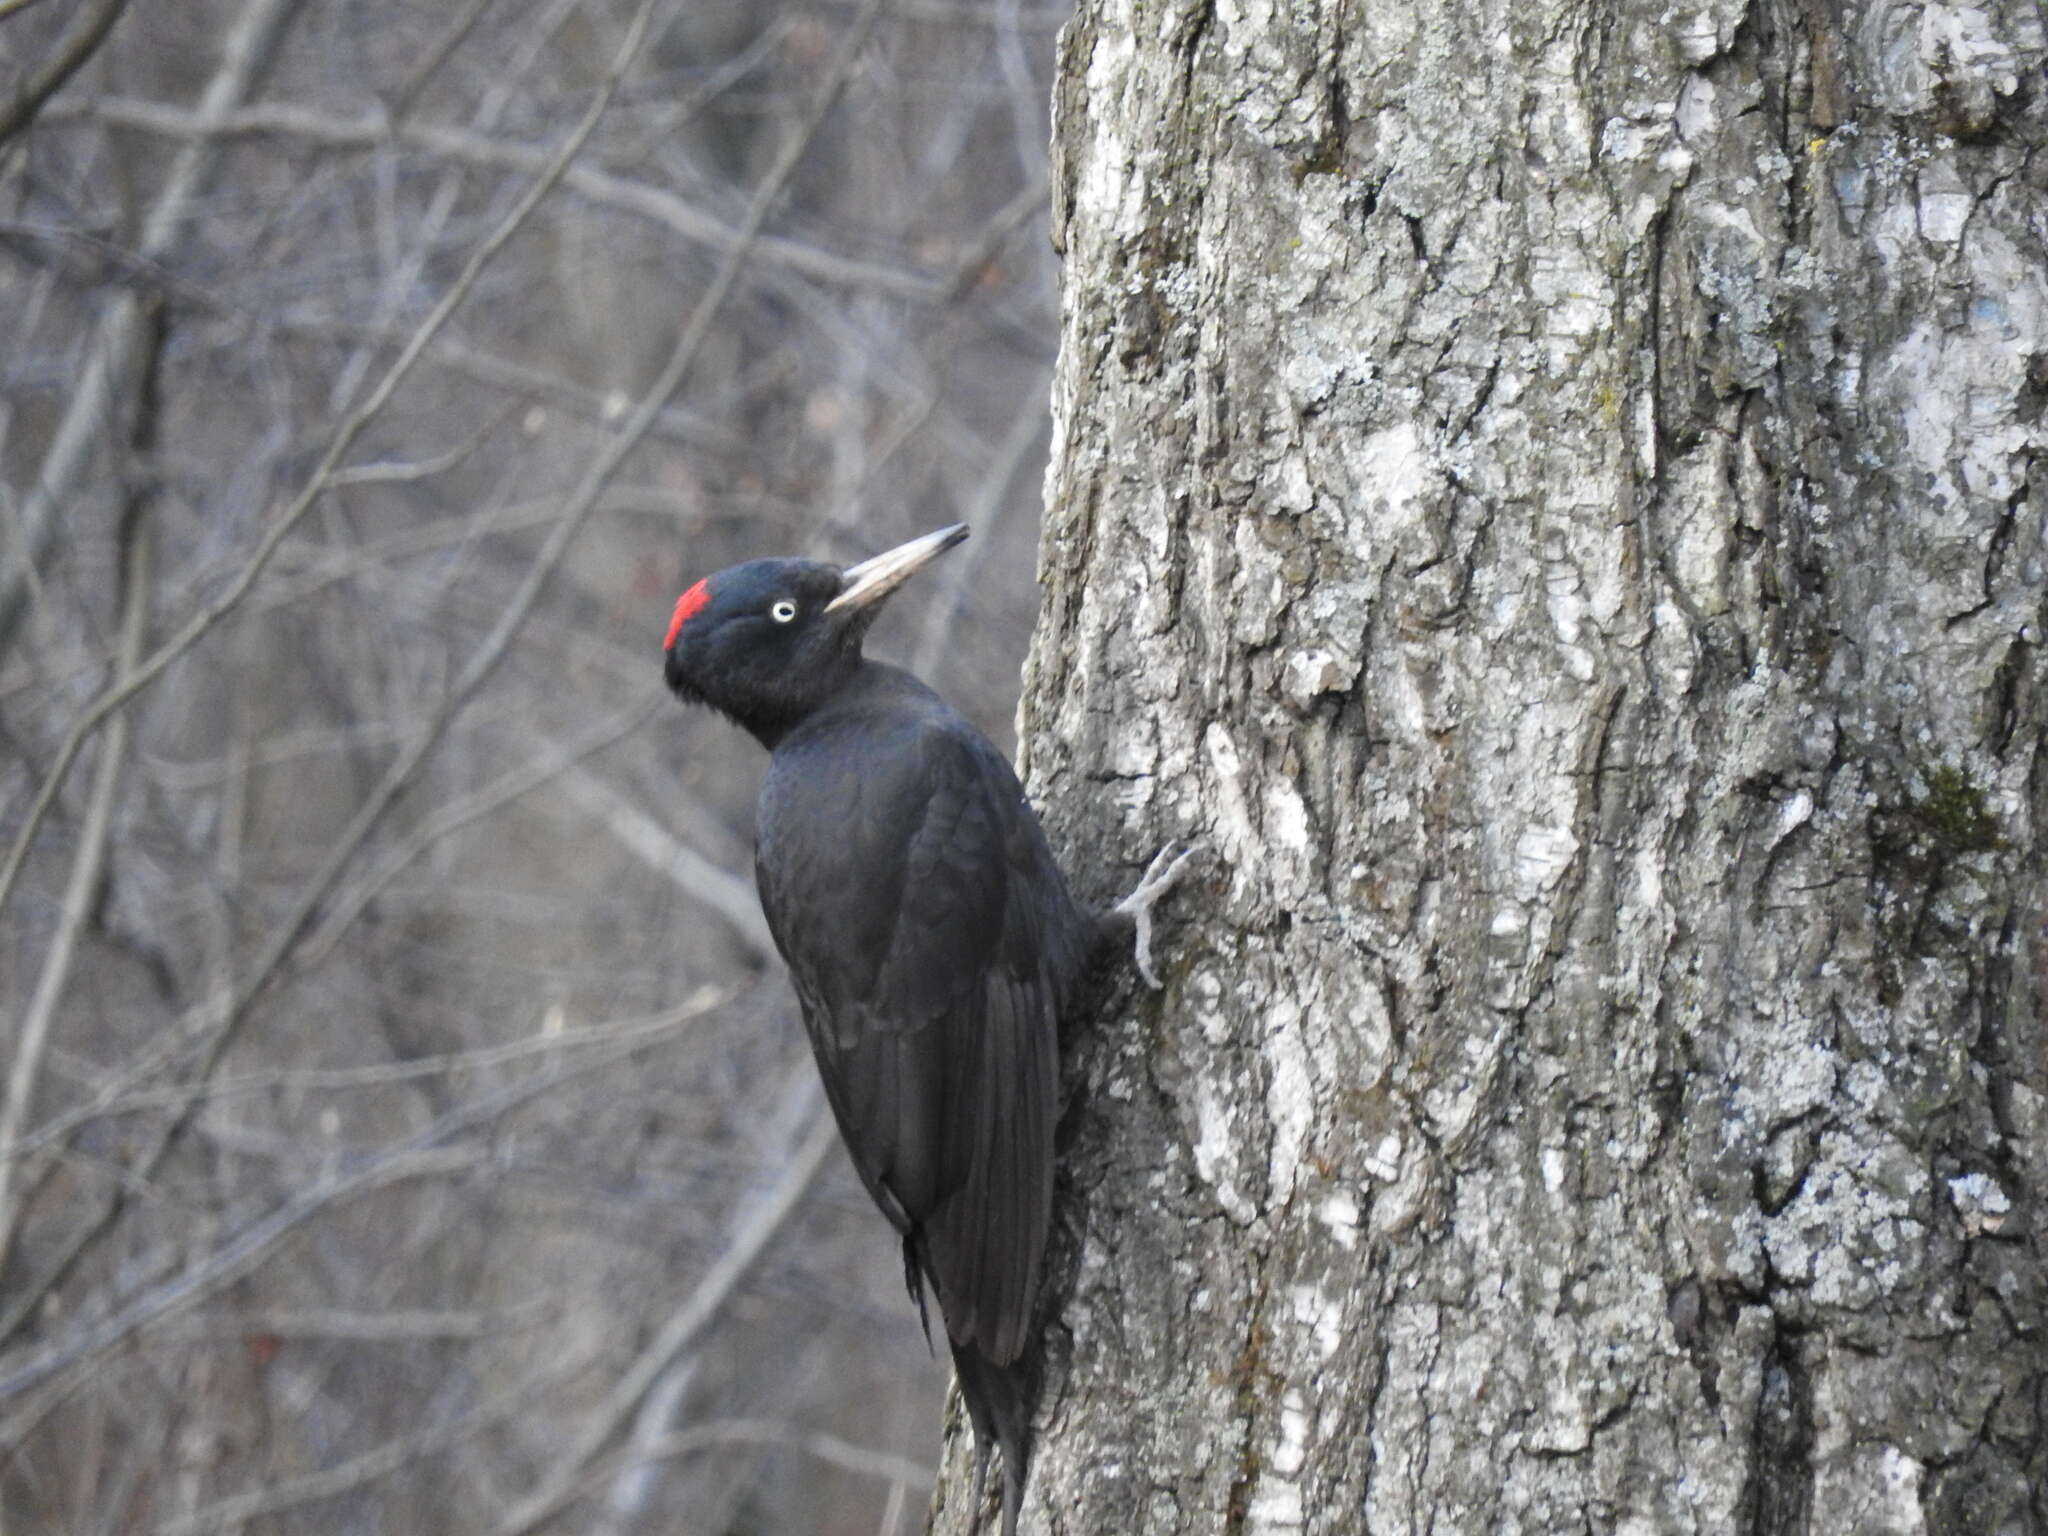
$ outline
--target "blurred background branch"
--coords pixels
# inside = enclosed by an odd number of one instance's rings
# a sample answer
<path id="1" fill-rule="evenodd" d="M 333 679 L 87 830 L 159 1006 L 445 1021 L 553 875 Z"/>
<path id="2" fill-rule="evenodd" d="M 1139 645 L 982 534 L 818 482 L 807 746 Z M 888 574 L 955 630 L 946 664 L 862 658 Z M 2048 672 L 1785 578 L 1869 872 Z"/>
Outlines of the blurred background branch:
<path id="1" fill-rule="evenodd" d="M 0 5 L 0 294 L 12 335 L 0 371 L 0 1197 L 0 1530 L 879 1532 L 917 1527 L 945 1381 L 902 1294 L 899 1258 L 825 1130 L 800 1032 L 750 888 L 753 745 L 660 691 L 658 638 L 675 592 L 697 575 L 758 553 L 850 560 L 951 519 L 975 523 L 967 558 L 876 635 L 1006 741 L 1028 626 L 1056 291 L 1044 234 L 1046 102 L 1059 10 L 1004 3 L 505 0 L 363 9 L 328 0 L 202 0 L 176 7 Z"/>

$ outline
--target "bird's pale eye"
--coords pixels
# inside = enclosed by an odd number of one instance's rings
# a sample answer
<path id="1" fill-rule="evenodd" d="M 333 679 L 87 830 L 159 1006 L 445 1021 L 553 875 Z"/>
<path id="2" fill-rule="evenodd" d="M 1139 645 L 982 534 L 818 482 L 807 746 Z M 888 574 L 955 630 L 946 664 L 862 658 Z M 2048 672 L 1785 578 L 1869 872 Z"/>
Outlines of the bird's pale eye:
<path id="1" fill-rule="evenodd" d="M 798 611 L 797 604 L 787 598 L 774 603 L 769 610 L 771 618 L 778 623 L 789 623 L 796 618 Z"/>

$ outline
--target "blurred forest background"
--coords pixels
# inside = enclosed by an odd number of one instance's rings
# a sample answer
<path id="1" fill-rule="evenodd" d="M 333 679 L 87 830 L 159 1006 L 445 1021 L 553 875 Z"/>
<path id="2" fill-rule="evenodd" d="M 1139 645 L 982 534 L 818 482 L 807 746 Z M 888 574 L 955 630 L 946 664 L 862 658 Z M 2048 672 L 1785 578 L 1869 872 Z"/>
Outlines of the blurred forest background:
<path id="1" fill-rule="evenodd" d="M 1005 745 L 1029 623 L 1056 297 L 1044 222 L 1048 88 L 1060 8 L 1015 0 L 458 0 L 0 0 L 0 1052 L 0 1531 L 892 1533 L 921 1525 L 947 1372 L 922 1344 L 888 1233 L 843 1163 L 751 886 L 756 746 L 661 692 L 658 642 L 680 585 L 737 559 L 782 552 L 849 561 L 955 518 L 975 534 L 879 626 L 873 648 L 914 665 Z"/>

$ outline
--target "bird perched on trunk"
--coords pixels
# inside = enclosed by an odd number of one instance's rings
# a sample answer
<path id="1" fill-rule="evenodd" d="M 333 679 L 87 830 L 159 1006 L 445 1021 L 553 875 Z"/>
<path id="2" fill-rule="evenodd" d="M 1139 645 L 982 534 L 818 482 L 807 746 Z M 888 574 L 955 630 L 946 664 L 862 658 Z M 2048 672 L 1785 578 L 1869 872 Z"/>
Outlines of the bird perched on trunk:
<path id="1" fill-rule="evenodd" d="M 913 675 L 862 656 L 863 636 L 885 600 L 915 572 L 968 535 L 955 524 L 848 568 L 797 559 L 755 559 L 696 582 L 676 602 L 665 643 L 665 678 L 676 695 L 726 714 L 772 753 L 758 808 L 756 875 L 767 924 L 789 968 L 829 1102 L 860 1179 L 902 1239 L 907 1284 L 923 1318 L 925 1283 L 935 1294 L 977 1443 L 974 1505 L 978 1511 L 991 1448 L 1002 1450 L 1004 1536 L 1014 1535 L 1028 1463 L 1035 1392 L 1034 1301 L 1049 1228 L 1058 1096 L 1058 1028 L 1104 939 L 1136 933 L 1138 964 L 1151 985 L 1150 912 L 1191 855 L 1159 856 L 1131 896 L 1098 916 L 1074 900 L 1009 763 L 977 730 Z"/>

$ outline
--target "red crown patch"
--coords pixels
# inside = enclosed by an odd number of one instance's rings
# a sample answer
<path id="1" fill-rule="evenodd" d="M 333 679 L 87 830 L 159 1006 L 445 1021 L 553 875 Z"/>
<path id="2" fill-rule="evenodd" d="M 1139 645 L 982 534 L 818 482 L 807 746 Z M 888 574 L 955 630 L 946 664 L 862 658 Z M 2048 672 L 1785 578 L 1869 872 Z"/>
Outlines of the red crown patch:
<path id="1" fill-rule="evenodd" d="M 681 628 L 687 620 L 707 605 L 709 598 L 708 579 L 701 579 L 683 593 L 675 605 L 664 642 L 664 650 L 672 647 Z"/>

